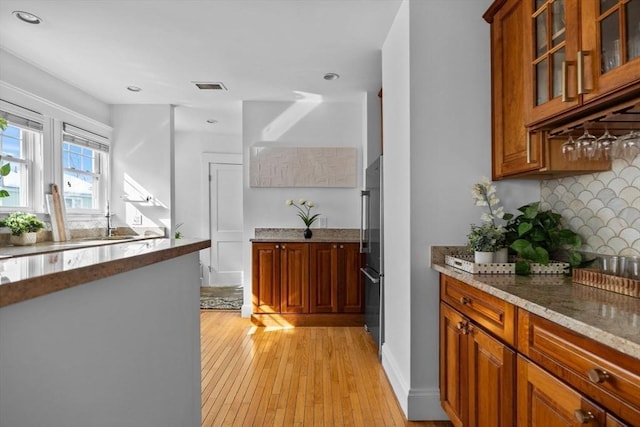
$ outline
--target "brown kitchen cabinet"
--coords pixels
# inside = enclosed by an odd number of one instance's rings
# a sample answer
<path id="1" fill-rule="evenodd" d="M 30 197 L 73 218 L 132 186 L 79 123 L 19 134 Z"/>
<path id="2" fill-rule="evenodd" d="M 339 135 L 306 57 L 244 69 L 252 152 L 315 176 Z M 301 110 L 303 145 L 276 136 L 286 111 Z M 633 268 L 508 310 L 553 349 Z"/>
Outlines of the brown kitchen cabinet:
<path id="1" fill-rule="evenodd" d="M 360 272 L 361 256 L 358 243 L 311 243 L 310 248 L 310 313 L 359 313 L 363 311 L 363 298 Z"/>
<path id="2" fill-rule="evenodd" d="M 611 166 L 610 161 L 598 160 L 567 161 L 561 156 L 560 145 L 564 140 L 552 139 L 547 132 L 547 127 L 532 127 L 526 125 L 534 120 L 534 114 L 551 115 L 567 108 L 563 103 L 559 108 L 554 106 L 559 98 L 550 96 L 551 103 L 547 102 L 538 104 L 534 112 L 532 105 L 535 91 L 541 91 L 542 84 L 533 83 L 533 67 L 543 68 L 524 53 L 532 49 L 533 43 L 531 26 L 534 7 L 533 0 L 496 0 L 484 15 L 484 19 L 491 24 L 492 125 L 492 176 L 494 180 L 509 178 L 529 178 L 546 179 L 555 177 L 609 170 Z M 556 46 L 548 53 L 557 61 L 559 49 L 566 45 L 566 40 L 563 45 Z M 541 2 L 550 7 L 563 4 L 562 0 L 553 2 Z M 553 95 L 557 92 L 557 85 L 549 89 Z M 555 73 L 550 79 L 553 84 L 557 79 Z M 571 4 L 579 0 L 564 0 Z"/>
<path id="3" fill-rule="evenodd" d="M 533 314 L 448 275 L 440 274 L 440 390 L 442 407 L 456 427 L 471 426 L 577 426 L 583 424 L 608 427 L 640 426 L 640 364 L 637 359 L 606 346 L 565 327 Z"/>
<path id="4" fill-rule="evenodd" d="M 503 304 L 495 305 L 495 300 L 491 297 L 447 276 L 441 276 L 441 294 L 453 298 L 460 306 L 469 308 L 467 317 L 443 300 L 440 305 L 440 389 L 442 406 L 455 427 L 470 426 L 487 426 L 506 427 L 514 425 L 515 407 L 515 352 L 504 343 L 494 337 L 480 325 L 490 323 L 495 325 L 503 322 L 498 318 L 509 319 L 509 323 L 513 324 L 513 316 L 496 314 L 505 313 Z M 512 334 L 511 324 L 508 334 Z M 513 309 L 506 310 L 513 314 Z"/>
<path id="5" fill-rule="evenodd" d="M 347 324 L 362 325 L 364 301 L 360 270 L 362 257 L 357 243 L 345 243 L 339 242 L 317 243 L 282 242 L 274 243 L 254 242 L 252 246 L 252 263 L 253 319 L 255 323 L 262 324 L 275 320 L 278 313 L 280 320 L 299 325 L 310 324 L 330 324 L 334 325 Z"/>
<path id="6" fill-rule="evenodd" d="M 527 60 L 525 67 L 526 125 L 536 125 L 547 119 L 554 119 L 563 114 L 591 103 L 610 102 L 614 99 L 638 92 L 640 85 L 640 0 L 557 0 L 553 1 L 525 0 L 528 15 L 524 22 Z"/>
<path id="7" fill-rule="evenodd" d="M 574 392 L 587 396 L 598 405 L 607 410 L 607 425 L 640 425 L 640 365 L 638 360 L 598 343 L 564 327 L 523 310 L 518 310 L 519 335 L 518 340 L 518 351 L 531 361 L 567 384 Z M 615 419 L 623 420 L 616 423 Z M 547 391 L 553 396 L 553 391 Z"/>

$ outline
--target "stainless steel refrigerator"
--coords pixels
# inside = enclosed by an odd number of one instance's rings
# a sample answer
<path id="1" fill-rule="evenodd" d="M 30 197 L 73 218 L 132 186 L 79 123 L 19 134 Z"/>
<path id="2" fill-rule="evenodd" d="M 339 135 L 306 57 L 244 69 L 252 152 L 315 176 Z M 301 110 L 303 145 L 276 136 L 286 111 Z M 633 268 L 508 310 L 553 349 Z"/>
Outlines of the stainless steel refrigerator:
<path id="1" fill-rule="evenodd" d="M 367 167 L 366 172 L 365 187 L 361 194 L 361 218 L 360 241 L 360 251 L 365 254 L 366 263 L 361 269 L 363 278 L 365 301 L 365 328 L 372 336 L 378 346 L 378 355 L 384 340 L 384 314 L 383 305 L 384 297 L 383 246 L 383 223 L 382 164 L 382 155 Z"/>

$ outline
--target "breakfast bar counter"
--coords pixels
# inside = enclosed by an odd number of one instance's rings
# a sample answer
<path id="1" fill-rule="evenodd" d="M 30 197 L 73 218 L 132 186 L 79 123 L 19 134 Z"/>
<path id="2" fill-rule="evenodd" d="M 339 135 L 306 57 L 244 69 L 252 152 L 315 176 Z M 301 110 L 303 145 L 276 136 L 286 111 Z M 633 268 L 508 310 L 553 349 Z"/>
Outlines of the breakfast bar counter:
<path id="1" fill-rule="evenodd" d="M 143 238 L 120 241 L 122 242 L 79 248 L 77 244 L 68 242 L 26 247 L 8 247 L 0 250 L 0 254 L 12 254 L 10 258 L 0 259 L 0 307 L 19 302 L 141 267 L 210 247 L 210 240 L 190 239 Z M 35 254 L 24 255 L 31 252 Z"/>

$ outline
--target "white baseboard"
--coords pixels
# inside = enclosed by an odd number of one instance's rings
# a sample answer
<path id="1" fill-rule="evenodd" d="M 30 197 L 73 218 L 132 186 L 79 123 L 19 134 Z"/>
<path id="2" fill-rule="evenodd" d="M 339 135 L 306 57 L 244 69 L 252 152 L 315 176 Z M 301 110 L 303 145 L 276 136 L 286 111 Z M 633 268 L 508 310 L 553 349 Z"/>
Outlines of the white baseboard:
<path id="1" fill-rule="evenodd" d="M 247 318 L 251 317 L 253 307 L 252 304 L 243 304 L 241 310 L 241 317 Z"/>
<path id="2" fill-rule="evenodd" d="M 407 419 L 413 421 L 428 421 L 447 420 L 449 419 L 441 407 L 439 388 L 410 388 L 406 379 L 403 378 L 397 362 L 390 351 L 385 349 L 384 343 L 381 351 L 383 367 L 398 401 Z"/>

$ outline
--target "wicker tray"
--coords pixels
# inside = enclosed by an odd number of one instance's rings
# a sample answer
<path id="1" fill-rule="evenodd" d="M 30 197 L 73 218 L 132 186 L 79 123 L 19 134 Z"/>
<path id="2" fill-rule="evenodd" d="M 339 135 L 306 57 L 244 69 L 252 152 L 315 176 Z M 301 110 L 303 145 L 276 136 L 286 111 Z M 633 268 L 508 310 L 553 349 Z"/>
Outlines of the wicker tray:
<path id="1" fill-rule="evenodd" d="M 465 255 L 460 254 L 456 255 L 445 255 L 445 264 L 457 268 L 469 273 L 476 274 L 515 274 L 515 262 L 503 263 L 474 263 L 474 255 Z M 548 265 L 533 263 L 531 265 L 531 274 L 564 274 L 568 272 L 569 264 L 562 262 L 551 261 Z"/>
<path id="2" fill-rule="evenodd" d="M 576 283 L 601 289 L 633 297 L 640 298 L 640 281 L 628 278 L 606 274 L 598 270 L 577 268 L 573 270 L 573 282 Z"/>

